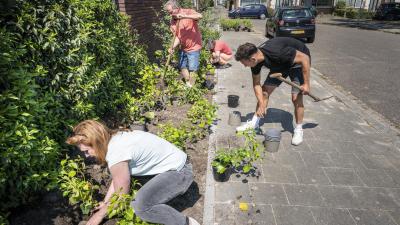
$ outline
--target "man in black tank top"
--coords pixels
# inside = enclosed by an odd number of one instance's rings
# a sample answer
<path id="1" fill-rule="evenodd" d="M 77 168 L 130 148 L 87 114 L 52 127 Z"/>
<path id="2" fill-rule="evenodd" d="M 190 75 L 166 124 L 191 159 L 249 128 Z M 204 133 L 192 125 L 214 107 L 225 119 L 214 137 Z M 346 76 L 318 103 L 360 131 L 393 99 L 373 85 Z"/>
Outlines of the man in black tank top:
<path id="1" fill-rule="evenodd" d="M 265 115 L 269 97 L 276 87 L 277 87 L 283 82 L 269 76 L 272 73 L 282 73 L 283 77 L 287 79 L 288 75 L 292 81 L 300 85 L 303 89 L 292 88 L 292 101 L 294 105 L 294 111 L 296 123 L 292 140 L 292 145 L 299 145 L 303 140 L 303 132 L 302 127 L 304 112 L 303 95 L 307 95 L 310 90 L 310 79 L 311 57 L 309 49 L 300 41 L 296 39 L 287 37 L 278 37 L 267 41 L 258 47 L 250 43 L 246 43 L 240 46 L 235 55 L 235 59 L 247 67 L 251 67 L 254 91 L 258 101 L 255 113 L 252 120 L 237 128 L 237 131 L 242 131 L 249 128 L 258 128 L 259 119 Z M 267 78 L 261 86 L 260 80 L 260 73 L 263 66 L 267 67 L 270 71 Z"/>

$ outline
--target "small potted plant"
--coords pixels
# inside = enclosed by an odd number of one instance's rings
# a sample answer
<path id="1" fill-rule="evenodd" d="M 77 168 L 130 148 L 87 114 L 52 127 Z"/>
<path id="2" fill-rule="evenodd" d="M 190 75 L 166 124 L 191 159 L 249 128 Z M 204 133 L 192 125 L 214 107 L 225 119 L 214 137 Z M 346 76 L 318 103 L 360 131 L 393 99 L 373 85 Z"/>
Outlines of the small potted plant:
<path id="1" fill-rule="evenodd" d="M 217 151 L 214 159 L 212 163 L 213 174 L 216 181 L 223 182 L 228 181 L 232 172 L 232 166 L 233 168 L 232 162 L 233 156 L 232 152 L 223 149 L 218 151 Z"/>

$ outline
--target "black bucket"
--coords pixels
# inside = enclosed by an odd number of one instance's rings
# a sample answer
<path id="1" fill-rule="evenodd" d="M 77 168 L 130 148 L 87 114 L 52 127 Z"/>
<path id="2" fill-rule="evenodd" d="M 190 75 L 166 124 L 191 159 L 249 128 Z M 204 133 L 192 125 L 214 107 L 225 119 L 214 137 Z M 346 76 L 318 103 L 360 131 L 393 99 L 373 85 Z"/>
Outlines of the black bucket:
<path id="1" fill-rule="evenodd" d="M 228 181 L 232 172 L 232 167 L 228 167 L 224 172 L 225 173 L 218 173 L 216 168 L 214 167 L 212 167 L 213 171 L 213 174 L 215 181 L 220 182 L 224 182 Z"/>
<path id="2" fill-rule="evenodd" d="M 239 96 L 235 95 L 228 95 L 228 107 L 235 108 L 239 105 Z"/>

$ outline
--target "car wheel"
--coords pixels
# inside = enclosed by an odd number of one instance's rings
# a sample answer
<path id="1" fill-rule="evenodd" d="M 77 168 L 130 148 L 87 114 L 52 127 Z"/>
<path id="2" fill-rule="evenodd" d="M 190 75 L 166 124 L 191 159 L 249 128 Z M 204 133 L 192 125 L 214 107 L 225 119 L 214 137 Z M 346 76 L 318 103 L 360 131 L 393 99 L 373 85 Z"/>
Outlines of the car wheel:
<path id="1" fill-rule="evenodd" d="M 263 20 L 266 19 L 266 15 L 264 14 L 262 14 L 258 17 Z"/>
<path id="2" fill-rule="evenodd" d="M 307 43 L 313 43 L 315 39 L 315 36 L 314 36 L 307 38 Z"/>

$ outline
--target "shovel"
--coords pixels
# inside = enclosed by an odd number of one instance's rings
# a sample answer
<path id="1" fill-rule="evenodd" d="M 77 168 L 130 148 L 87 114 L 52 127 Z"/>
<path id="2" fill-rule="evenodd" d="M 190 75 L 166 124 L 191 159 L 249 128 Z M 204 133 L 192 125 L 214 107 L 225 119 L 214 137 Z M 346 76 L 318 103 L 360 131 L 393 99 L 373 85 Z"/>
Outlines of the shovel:
<path id="1" fill-rule="evenodd" d="M 286 83 L 301 90 L 302 89 L 301 86 L 291 81 L 287 80 L 283 77 L 281 73 L 274 73 L 269 75 L 271 78 L 275 78 L 280 80 L 281 81 Z M 316 96 L 311 93 L 308 93 L 308 97 L 309 96 L 315 101 L 313 102 L 317 102 L 329 99 L 330 98 L 335 97 L 333 96 L 322 98 L 322 99 Z"/>

